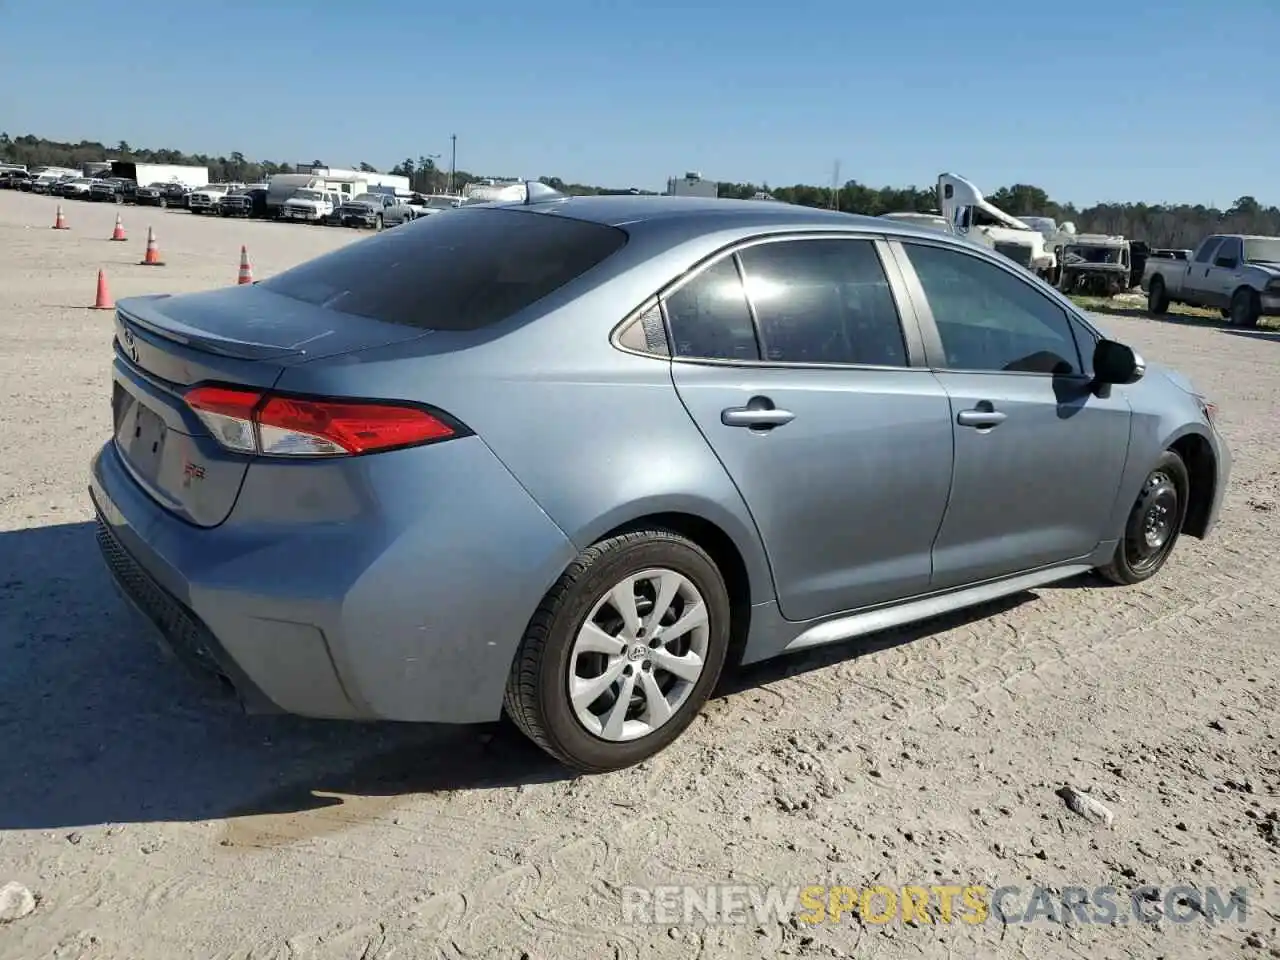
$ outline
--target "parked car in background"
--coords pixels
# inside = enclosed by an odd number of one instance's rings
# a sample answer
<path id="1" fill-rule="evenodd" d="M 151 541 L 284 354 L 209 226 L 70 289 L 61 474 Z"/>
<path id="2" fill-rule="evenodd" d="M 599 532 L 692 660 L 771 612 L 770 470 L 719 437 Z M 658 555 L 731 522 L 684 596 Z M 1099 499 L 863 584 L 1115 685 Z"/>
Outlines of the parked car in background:
<path id="1" fill-rule="evenodd" d="M 1237 235 L 1212 235 L 1204 240 L 1188 260 L 1154 255 L 1146 261 L 1142 285 L 1147 294 L 1149 312 L 1162 316 L 1173 303 L 1218 309 L 1233 326 L 1255 327 L 1261 316 L 1280 316 L 1280 237 Z"/>
<path id="2" fill-rule="evenodd" d="M 113 177 L 94 181 L 90 186 L 90 199 L 101 202 L 113 202 L 119 204 L 133 201 L 137 188 L 136 182 L 122 178 Z"/>
<path id="3" fill-rule="evenodd" d="M 162 208 L 173 207 L 178 208 L 186 206 L 186 199 L 191 190 L 187 185 L 176 182 L 156 182 L 137 190 L 135 200 L 136 204 L 156 206 Z"/>
<path id="4" fill-rule="evenodd" d="M 68 179 L 57 186 L 58 195 L 70 199 L 76 199 L 87 200 L 91 199 L 90 192 L 94 179 L 86 177 Z"/>
<path id="5" fill-rule="evenodd" d="M 444 194 L 438 195 L 430 194 L 426 195 L 414 193 L 405 200 L 415 217 L 426 216 L 439 211 L 454 209 L 462 205 L 462 197 Z"/>
<path id="6" fill-rule="evenodd" d="M 62 174 L 40 174 L 30 181 L 29 191 L 36 194 L 51 194 L 55 186 L 64 179 Z"/>
<path id="7" fill-rule="evenodd" d="M 673 197 L 565 197 L 536 190 L 522 203 L 471 206 L 350 245 L 249 286 L 119 300 L 113 366 L 113 434 L 93 459 L 90 485 L 100 547 L 117 582 L 185 659 L 239 692 L 250 708 L 335 718 L 465 723 L 496 720 L 503 711 L 548 753 L 583 771 L 632 765 L 664 748 L 693 720 L 725 666 L 841 642 L 1095 571 L 1126 585 L 1157 575 L 1182 534 L 1204 538 L 1216 524 L 1232 464 L 1210 403 L 1185 379 L 1106 337 L 1071 301 L 1001 254 L 928 228 L 779 203 Z"/>
<path id="8" fill-rule="evenodd" d="M 193 214 L 216 214 L 219 201 L 233 189 L 244 186 L 240 184 L 210 184 L 190 192 L 187 197 L 187 206 Z"/>
<path id="9" fill-rule="evenodd" d="M 342 226 L 369 227 L 377 230 L 398 225 L 417 218 L 419 208 L 412 207 L 402 199 L 388 193 L 363 193 L 344 203 L 335 212 L 335 218 Z"/>
<path id="10" fill-rule="evenodd" d="M 303 188 L 295 191 L 282 205 L 280 215 L 282 219 L 312 223 L 323 223 L 330 217 L 341 202 L 341 196 L 338 192 L 309 188 Z"/>
<path id="11" fill-rule="evenodd" d="M 245 218 L 254 217 L 261 218 L 266 216 L 267 210 L 266 201 L 267 191 L 264 187 L 231 191 L 218 201 L 217 211 L 220 216 Z"/>
<path id="12" fill-rule="evenodd" d="M 29 184 L 31 177 L 29 173 L 23 170 L 10 170 L 0 172 L 0 188 L 18 190 L 21 184 Z"/>

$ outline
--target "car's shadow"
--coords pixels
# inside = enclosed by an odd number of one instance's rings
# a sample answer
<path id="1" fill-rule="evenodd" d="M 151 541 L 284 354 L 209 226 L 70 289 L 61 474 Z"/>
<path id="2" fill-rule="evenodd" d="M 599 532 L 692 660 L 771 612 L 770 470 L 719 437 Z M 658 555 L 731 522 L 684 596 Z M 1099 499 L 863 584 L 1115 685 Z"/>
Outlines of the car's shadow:
<path id="1" fill-rule="evenodd" d="M 400 798 L 437 791 L 472 790 L 562 780 L 570 775 L 505 723 L 463 728 L 392 724 L 358 724 L 244 715 L 227 701 L 203 699 L 202 688 L 147 640 L 148 631 L 118 598 L 98 555 L 91 523 L 74 523 L 0 532 L 0 799 L 0 829 L 56 829 L 108 823 L 198 820 L 300 812 L 347 803 L 353 798 Z M 762 684 L 919 639 L 1026 601 L 1026 594 L 912 627 L 727 672 L 716 695 L 727 698 Z"/>

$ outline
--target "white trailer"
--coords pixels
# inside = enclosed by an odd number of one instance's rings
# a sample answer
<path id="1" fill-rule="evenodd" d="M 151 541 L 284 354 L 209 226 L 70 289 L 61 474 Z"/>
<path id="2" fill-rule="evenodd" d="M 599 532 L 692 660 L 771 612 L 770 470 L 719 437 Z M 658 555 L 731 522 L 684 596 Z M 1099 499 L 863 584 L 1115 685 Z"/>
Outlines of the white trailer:
<path id="1" fill-rule="evenodd" d="M 322 178 L 329 182 L 340 183 L 345 182 L 362 184 L 366 186 L 390 188 L 394 191 L 407 193 L 411 191 L 410 177 L 400 175 L 384 174 L 348 169 L 324 167 L 313 167 L 310 171 L 312 176 Z"/>
<path id="2" fill-rule="evenodd" d="M 207 166 L 170 165 L 162 164 L 138 163 L 127 161 L 111 161 L 111 176 L 131 179 L 141 186 L 147 186 L 154 183 L 180 183 L 193 189 L 209 185 L 209 174 Z"/>

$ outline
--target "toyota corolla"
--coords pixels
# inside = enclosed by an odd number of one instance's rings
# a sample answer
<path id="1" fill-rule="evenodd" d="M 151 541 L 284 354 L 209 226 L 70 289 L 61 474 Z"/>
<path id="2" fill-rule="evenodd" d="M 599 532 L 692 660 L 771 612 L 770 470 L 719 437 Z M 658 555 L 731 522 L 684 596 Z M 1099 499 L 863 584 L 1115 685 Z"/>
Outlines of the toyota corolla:
<path id="1" fill-rule="evenodd" d="M 468 723 L 508 716 L 551 755 L 584 772 L 638 763 L 676 739 L 707 699 L 724 667 L 841 641 L 1094 571 L 1124 585 L 1147 580 L 1165 564 L 1181 533 L 1204 538 L 1217 520 L 1231 464 L 1210 403 L 1184 379 L 1103 335 L 1072 303 L 999 254 L 927 228 L 788 205 L 684 198 L 542 196 L 532 187 L 521 202 L 459 207 L 351 245 L 250 286 L 119 301 L 111 388 L 115 432 L 93 459 L 91 485 L 99 542 L 118 586 L 182 658 L 239 696 L 248 709 L 335 718 Z"/>

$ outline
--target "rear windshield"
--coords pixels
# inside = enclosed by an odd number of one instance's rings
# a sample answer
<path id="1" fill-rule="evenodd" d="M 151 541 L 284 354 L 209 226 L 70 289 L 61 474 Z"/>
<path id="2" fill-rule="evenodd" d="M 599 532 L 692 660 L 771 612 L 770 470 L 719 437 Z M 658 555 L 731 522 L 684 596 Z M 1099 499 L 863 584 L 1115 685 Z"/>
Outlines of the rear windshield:
<path id="1" fill-rule="evenodd" d="M 510 317 L 578 277 L 620 249 L 627 242 L 627 234 L 614 227 L 556 216 L 517 211 L 473 208 L 448 211 L 353 244 L 262 281 L 261 286 L 276 293 L 332 310 L 423 329 L 456 331 L 475 330 Z"/>

